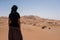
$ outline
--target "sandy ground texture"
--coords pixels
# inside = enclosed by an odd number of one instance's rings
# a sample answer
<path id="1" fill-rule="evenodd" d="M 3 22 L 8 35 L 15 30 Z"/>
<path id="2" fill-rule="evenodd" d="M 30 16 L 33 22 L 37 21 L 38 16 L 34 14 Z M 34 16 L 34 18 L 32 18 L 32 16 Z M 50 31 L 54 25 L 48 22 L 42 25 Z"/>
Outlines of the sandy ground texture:
<path id="1" fill-rule="evenodd" d="M 22 17 L 21 18 L 21 31 L 23 36 L 23 40 L 60 40 L 60 21 L 59 20 L 47 19 L 40 18 L 36 16 L 24 16 Z M 8 19 L 6 17 L 0 17 L 0 40 L 8 40 L 8 30 L 9 32 Z"/>

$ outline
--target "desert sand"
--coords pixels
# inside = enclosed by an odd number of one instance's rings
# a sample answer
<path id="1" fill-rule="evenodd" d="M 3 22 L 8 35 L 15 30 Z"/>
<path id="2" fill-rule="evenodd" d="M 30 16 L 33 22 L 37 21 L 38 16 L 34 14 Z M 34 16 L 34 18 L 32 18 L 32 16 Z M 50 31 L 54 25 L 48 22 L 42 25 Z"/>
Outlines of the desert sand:
<path id="1" fill-rule="evenodd" d="M 41 18 L 37 16 L 22 16 L 20 20 L 21 24 L 21 31 L 23 36 L 23 40 L 60 40 L 60 20 L 47 19 Z M 0 17 L 0 40 L 8 40 L 8 35 L 9 29 L 8 22 L 8 18 L 6 17 Z"/>

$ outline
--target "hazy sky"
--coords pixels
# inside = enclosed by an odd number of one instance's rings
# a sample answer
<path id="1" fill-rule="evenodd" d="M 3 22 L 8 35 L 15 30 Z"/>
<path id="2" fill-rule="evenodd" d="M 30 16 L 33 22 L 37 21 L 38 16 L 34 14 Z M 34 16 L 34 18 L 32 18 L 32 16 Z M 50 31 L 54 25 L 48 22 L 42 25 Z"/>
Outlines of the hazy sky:
<path id="1" fill-rule="evenodd" d="M 39 16 L 43 18 L 58 19 L 60 20 L 60 0 L 0 0 L 0 16 L 8 16 L 11 10 L 12 5 L 17 5 L 19 9 L 18 8 L 18 12 L 19 12 L 21 16 L 26 15 L 34 15 Z"/>

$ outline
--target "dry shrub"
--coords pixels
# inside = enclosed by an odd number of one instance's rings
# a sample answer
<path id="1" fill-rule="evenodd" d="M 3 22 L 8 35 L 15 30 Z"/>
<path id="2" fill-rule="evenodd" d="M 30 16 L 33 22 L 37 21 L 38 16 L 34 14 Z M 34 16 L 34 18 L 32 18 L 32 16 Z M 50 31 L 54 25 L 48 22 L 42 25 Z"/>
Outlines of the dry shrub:
<path id="1" fill-rule="evenodd" d="M 42 26 L 42 29 L 44 29 L 48 26 Z"/>

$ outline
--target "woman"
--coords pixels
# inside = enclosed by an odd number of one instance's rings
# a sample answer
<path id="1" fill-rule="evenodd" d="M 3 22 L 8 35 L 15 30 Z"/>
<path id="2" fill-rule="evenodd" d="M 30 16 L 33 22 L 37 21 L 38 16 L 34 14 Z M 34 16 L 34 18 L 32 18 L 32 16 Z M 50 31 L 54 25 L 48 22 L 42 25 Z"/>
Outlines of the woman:
<path id="1" fill-rule="evenodd" d="M 20 16 L 18 12 L 17 11 L 18 7 L 15 5 L 13 5 L 11 9 L 11 13 L 9 15 L 9 40 L 23 40 L 22 37 L 21 31 L 20 28 Z"/>

